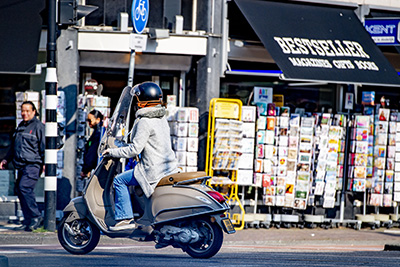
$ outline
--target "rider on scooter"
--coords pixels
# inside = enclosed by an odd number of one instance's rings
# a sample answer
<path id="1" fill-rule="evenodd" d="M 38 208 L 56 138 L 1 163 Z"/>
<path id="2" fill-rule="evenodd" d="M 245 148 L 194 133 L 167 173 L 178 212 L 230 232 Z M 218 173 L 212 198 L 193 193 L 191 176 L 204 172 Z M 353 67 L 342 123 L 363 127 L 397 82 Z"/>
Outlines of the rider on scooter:
<path id="1" fill-rule="evenodd" d="M 152 82 L 144 82 L 133 87 L 131 92 L 135 95 L 134 99 L 137 108 L 136 117 L 132 130 L 131 142 L 128 146 L 119 148 L 105 150 L 103 154 L 117 158 L 136 158 L 140 154 L 142 159 L 134 165 L 133 169 L 124 172 L 116 176 L 113 183 L 115 191 L 115 218 L 117 222 L 114 226 L 109 227 L 110 230 L 115 231 L 135 228 L 133 216 L 132 205 L 128 186 L 134 185 L 135 186 L 139 185 L 148 199 L 151 196 L 158 182 L 164 177 L 170 174 L 178 172 L 176 157 L 171 147 L 170 134 L 170 130 L 165 116 L 166 110 L 162 103 L 163 95 L 162 91 L 158 85 Z"/>

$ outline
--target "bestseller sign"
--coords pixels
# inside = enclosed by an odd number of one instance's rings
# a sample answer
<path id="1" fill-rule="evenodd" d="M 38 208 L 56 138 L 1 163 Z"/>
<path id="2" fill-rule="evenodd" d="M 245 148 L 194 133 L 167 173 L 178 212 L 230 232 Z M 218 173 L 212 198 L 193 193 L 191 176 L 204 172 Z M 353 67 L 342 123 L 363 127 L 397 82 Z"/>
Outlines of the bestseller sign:
<path id="1" fill-rule="evenodd" d="M 337 83 L 374 85 L 379 84 L 395 86 L 400 86 L 400 79 L 394 69 L 376 45 L 356 15 L 353 10 L 322 6 L 312 6 L 288 2 L 244 0 L 235 0 L 250 25 L 283 73 L 281 78 L 287 80 L 320 81 Z"/>

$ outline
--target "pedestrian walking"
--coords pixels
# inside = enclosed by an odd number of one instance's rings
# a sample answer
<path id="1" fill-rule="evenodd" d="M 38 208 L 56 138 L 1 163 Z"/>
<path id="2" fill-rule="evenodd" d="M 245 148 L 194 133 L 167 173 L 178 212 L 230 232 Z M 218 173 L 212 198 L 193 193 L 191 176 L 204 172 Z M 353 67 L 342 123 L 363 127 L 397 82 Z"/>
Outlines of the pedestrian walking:
<path id="1" fill-rule="evenodd" d="M 17 171 L 17 178 L 15 186 L 15 190 L 19 199 L 24 218 L 23 225 L 17 229 L 28 231 L 36 230 L 41 224 L 43 220 L 36 201 L 34 190 L 40 175 L 43 169 L 44 162 L 45 142 L 44 124 L 37 119 L 38 113 L 34 104 L 30 101 L 24 101 L 21 106 L 21 111 L 22 121 L 18 126 L 13 136 L 11 147 L 6 156 L 0 163 L 0 169 L 5 169 L 9 162 L 12 162 Z"/>
<path id="2" fill-rule="evenodd" d="M 98 160 L 98 154 L 97 152 L 101 137 L 101 131 L 103 116 L 101 112 L 95 109 L 88 114 L 87 122 L 88 120 L 89 127 L 93 129 L 92 133 L 85 145 L 84 158 L 84 163 L 82 167 L 81 177 L 89 177 L 92 170 L 96 168 Z"/>

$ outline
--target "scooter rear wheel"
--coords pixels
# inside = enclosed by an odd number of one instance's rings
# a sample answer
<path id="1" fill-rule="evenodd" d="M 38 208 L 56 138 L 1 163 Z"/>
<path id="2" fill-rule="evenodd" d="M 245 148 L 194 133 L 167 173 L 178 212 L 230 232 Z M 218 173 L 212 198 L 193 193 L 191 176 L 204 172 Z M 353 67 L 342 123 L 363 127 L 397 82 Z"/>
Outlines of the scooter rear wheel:
<path id="1" fill-rule="evenodd" d="M 100 231 L 93 223 L 86 219 L 77 219 L 67 223 L 66 220 L 69 215 L 65 215 L 61 221 L 58 228 L 58 237 L 59 241 L 63 248 L 72 254 L 80 255 L 89 253 L 96 247 L 100 239 Z"/>
<path id="2" fill-rule="evenodd" d="M 187 254 L 194 258 L 209 258 L 215 255 L 220 249 L 222 245 L 223 241 L 223 234 L 222 230 L 218 224 L 211 223 L 209 219 L 199 219 L 193 223 L 198 230 L 199 233 L 201 233 L 200 240 L 197 242 L 189 245 L 186 250 Z"/>

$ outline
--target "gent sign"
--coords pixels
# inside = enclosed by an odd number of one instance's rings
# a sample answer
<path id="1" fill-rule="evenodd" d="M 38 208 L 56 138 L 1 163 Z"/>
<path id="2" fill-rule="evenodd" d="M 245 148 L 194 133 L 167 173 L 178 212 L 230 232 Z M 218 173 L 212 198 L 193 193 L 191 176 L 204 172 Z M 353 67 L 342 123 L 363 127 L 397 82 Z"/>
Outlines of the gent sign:
<path id="1" fill-rule="evenodd" d="M 372 38 L 377 45 L 400 45 L 400 29 L 399 25 L 400 23 L 400 19 L 366 19 L 364 24 L 365 28 Z"/>

